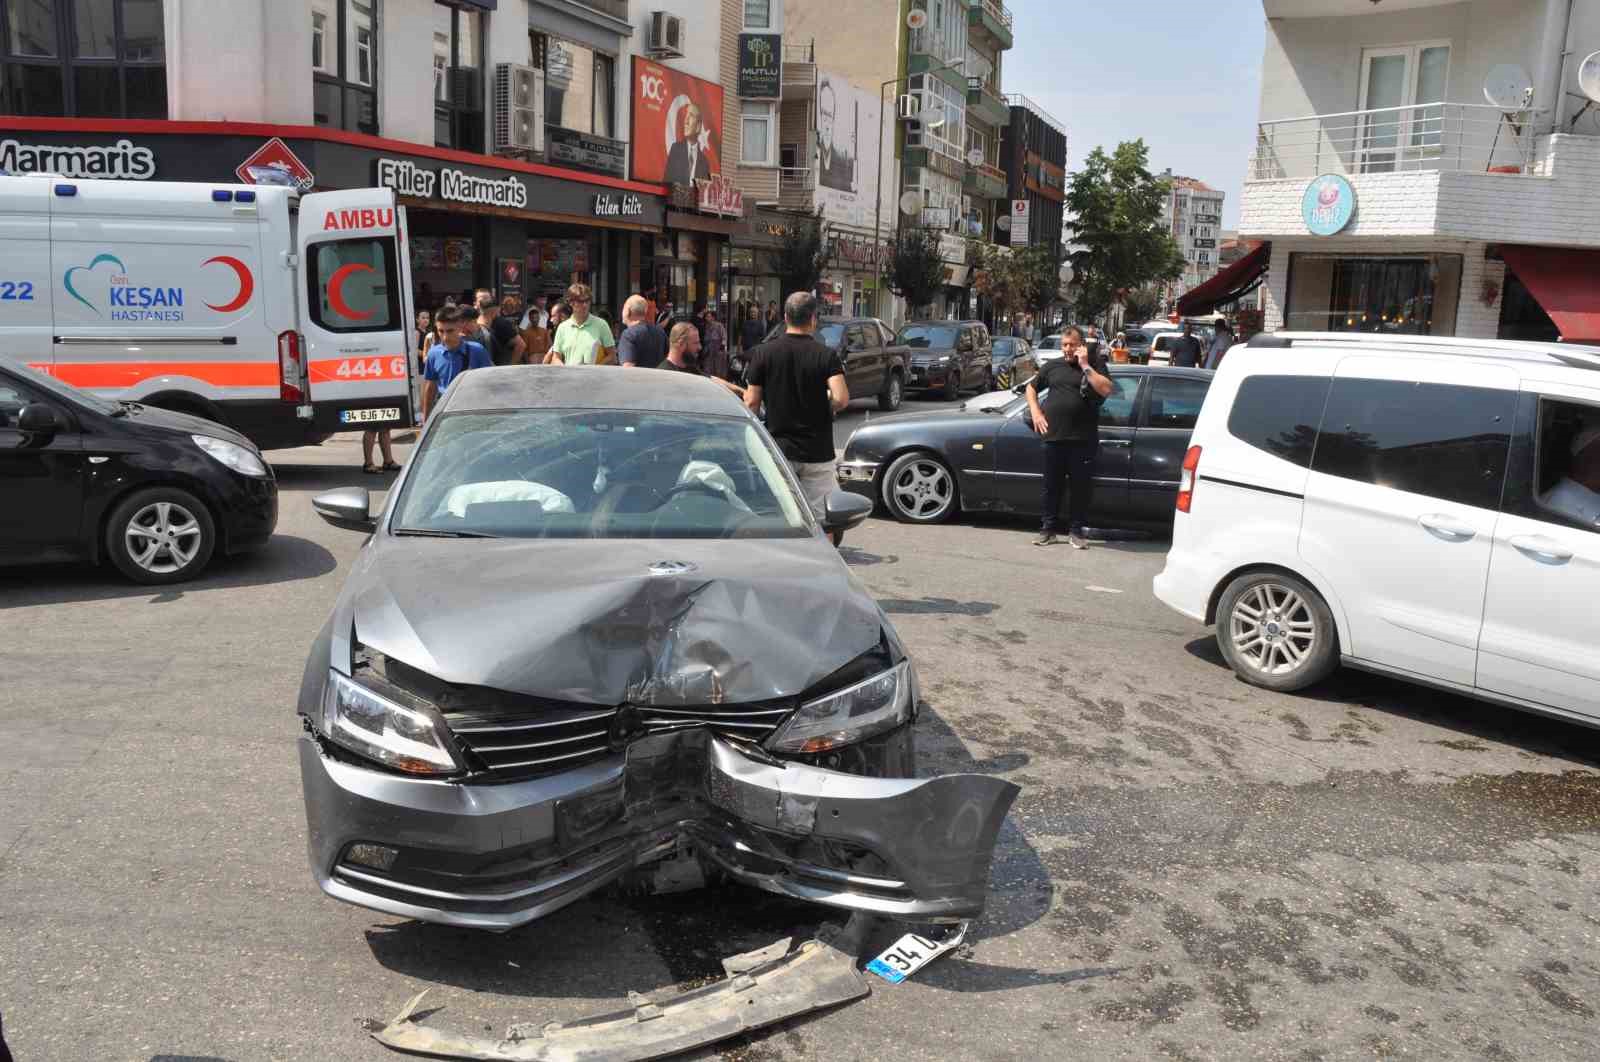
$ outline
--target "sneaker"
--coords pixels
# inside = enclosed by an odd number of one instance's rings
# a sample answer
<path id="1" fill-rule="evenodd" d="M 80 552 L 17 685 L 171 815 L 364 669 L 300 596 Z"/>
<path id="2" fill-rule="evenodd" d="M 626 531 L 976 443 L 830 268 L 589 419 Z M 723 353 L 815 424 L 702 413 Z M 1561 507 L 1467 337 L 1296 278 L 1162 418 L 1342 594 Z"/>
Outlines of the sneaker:
<path id="1" fill-rule="evenodd" d="M 1036 546 L 1047 546 L 1057 543 L 1057 536 L 1052 532 L 1041 532 L 1035 539 L 1033 543 Z"/>
<path id="2" fill-rule="evenodd" d="M 1080 550 L 1085 550 L 1089 548 L 1088 540 L 1081 534 L 1075 532 L 1068 535 L 1068 543 L 1073 549 Z"/>

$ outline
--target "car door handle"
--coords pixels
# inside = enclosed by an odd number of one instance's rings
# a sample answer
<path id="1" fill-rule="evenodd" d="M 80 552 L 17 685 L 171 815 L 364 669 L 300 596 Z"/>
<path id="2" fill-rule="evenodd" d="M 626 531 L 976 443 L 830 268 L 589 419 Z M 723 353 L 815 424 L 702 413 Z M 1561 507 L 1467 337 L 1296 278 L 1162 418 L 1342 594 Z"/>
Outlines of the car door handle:
<path id="1" fill-rule="evenodd" d="M 1443 514 L 1424 514 L 1418 518 L 1418 522 L 1423 528 L 1436 535 L 1454 541 L 1468 541 L 1475 537 L 1477 533 L 1475 529 Z"/>
<path id="2" fill-rule="evenodd" d="M 1099 445 L 1106 446 L 1110 446 L 1127 447 L 1132 445 L 1132 441 L 1124 439 L 1101 439 Z"/>
<path id="3" fill-rule="evenodd" d="M 1572 551 L 1551 539 L 1538 535 L 1518 535 L 1508 539 L 1509 544 L 1519 551 L 1543 563 L 1561 564 L 1570 561 L 1574 555 Z"/>

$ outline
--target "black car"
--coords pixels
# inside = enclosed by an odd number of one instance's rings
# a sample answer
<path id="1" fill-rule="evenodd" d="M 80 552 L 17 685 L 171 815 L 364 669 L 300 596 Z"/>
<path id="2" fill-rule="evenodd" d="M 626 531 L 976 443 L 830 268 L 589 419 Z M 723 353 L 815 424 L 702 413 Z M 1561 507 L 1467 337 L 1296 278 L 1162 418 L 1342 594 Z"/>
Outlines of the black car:
<path id="1" fill-rule="evenodd" d="M 848 439 L 838 473 L 841 487 L 877 501 L 896 519 L 920 524 L 949 519 L 957 510 L 1038 514 L 1041 499 L 1042 443 L 1032 428 L 1025 397 L 1019 393 L 1010 403 L 980 411 L 936 411 L 870 420 Z M 1213 373 L 1201 370 L 1115 365 L 1110 371 L 1115 387 L 1101 409 L 1100 445 L 1091 520 L 1097 526 L 1167 526 L 1171 523 L 1184 455 Z"/>
<path id="2" fill-rule="evenodd" d="M 962 390 L 991 390 L 991 338 L 987 328 L 981 321 L 923 321 L 904 324 L 895 337 L 895 342 L 910 348 L 910 368 L 907 389 L 913 392 L 940 392 L 946 400 L 954 401 Z"/>
<path id="3" fill-rule="evenodd" d="M 1039 365 L 1029 341 L 1025 338 L 1001 336 L 992 338 L 991 361 L 991 383 L 994 387 L 1005 388 L 1021 383 L 1025 383 L 1037 373 Z"/>
<path id="4" fill-rule="evenodd" d="M 905 392 L 910 350 L 896 341 L 893 331 L 879 319 L 868 317 L 843 317 L 819 316 L 816 338 L 838 354 L 844 367 L 848 389 L 852 398 L 876 397 L 880 410 L 892 412 L 900 407 Z M 748 367 L 748 351 L 734 354 L 732 363 L 736 377 L 741 378 Z M 786 327 L 781 322 L 768 331 L 765 341 L 771 341 L 784 333 Z"/>
<path id="5" fill-rule="evenodd" d="M 315 498 L 319 515 L 369 535 L 306 665 L 298 706 L 305 728 L 298 744 L 314 878 L 331 897 L 413 919 L 504 931 L 543 916 L 624 876 L 648 881 L 660 865 L 698 864 L 758 888 L 840 907 L 933 922 L 973 917 L 982 907 L 997 830 L 1017 787 L 979 774 L 915 779 L 916 673 L 890 621 L 825 537 L 866 520 L 871 503 L 836 490 L 814 515 L 781 452 L 745 406 L 711 381 L 678 373 L 576 373 L 556 366 L 475 369 L 452 384 L 376 518 L 366 489 L 348 487 Z"/>
<path id="6" fill-rule="evenodd" d="M 256 445 L 236 431 L 208 420 L 127 401 L 108 401 L 72 388 L 30 368 L 10 362 L 0 366 L 0 560 L 0 564 L 109 559 L 125 576 L 145 584 L 174 583 L 198 576 L 216 552 L 237 553 L 265 545 L 277 520 L 277 486 Z"/>

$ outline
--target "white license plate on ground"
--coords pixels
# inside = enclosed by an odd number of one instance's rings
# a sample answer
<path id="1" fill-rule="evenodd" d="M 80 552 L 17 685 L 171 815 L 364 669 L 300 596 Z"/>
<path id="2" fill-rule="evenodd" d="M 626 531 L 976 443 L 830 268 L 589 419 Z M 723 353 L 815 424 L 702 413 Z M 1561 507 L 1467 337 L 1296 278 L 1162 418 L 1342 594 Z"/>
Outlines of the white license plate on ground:
<path id="1" fill-rule="evenodd" d="M 968 923 L 964 924 L 945 941 L 937 942 L 915 933 L 907 933 L 886 950 L 867 964 L 866 969 L 887 981 L 896 984 L 901 983 L 927 963 L 960 945 L 965 937 Z"/>
<path id="2" fill-rule="evenodd" d="M 398 421 L 400 417 L 400 409 L 392 407 L 368 409 L 346 410 L 340 412 L 340 420 L 344 423 L 360 423 Z"/>

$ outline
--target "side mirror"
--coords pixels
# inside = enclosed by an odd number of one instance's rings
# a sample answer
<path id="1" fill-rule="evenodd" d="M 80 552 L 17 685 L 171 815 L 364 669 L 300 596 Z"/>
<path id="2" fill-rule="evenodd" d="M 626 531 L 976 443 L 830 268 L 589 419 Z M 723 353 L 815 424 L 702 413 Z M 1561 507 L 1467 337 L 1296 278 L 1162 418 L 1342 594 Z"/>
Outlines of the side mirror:
<path id="1" fill-rule="evenodd" d="M 372 532 L 376 530 L 377 520 L 370 513 L 370 491 L 363 487 L 341 487 L 316 496 L 312 500 L 313 510 L 330 525 L 349 530 Z"/>
<path id="2" fill-rule="evenodd" d="M 825 530 L 831 533 L 847 531 L 859 526 L 869 518 L 874 508 L 872 500 L 859 495 L 835 489 L 826 498 L 822 523 Z"/>
<path id="3" fill-rule="evenodd" d="M 22 408 L 18 416 L 17 426 L 23 432 L 49 436 L 64 430 L 65 421 L 54 407 L 41 403 L 30 403 Z"/>

